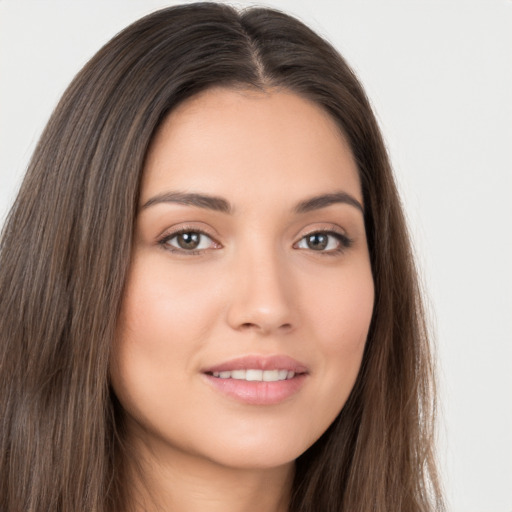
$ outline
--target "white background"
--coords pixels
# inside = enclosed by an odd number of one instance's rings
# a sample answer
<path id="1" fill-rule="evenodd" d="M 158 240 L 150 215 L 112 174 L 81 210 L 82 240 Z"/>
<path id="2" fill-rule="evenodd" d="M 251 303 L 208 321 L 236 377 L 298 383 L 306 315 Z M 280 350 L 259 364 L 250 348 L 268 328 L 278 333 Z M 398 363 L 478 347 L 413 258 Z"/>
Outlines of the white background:
<path id="1" fill-rule="evenodd" d="M 374 105 L 389 148 L 412 229 L 431 308 L 432 322 L 437 333 L 441 407 L 439 454 L 446 492 L 452 512 L 512 512 L 512 45 L 512 0 L 389 1 L 385 0 L 275 0 L 264 3 L 295 14 L 334 43 L 358 72 Z M 151 0 L 60 0 L 0 0 L 0 225 L 4 219 L 38 137 L 53 107 L 73 76 L 96 50 L 119 30 L 142 15 L 174 2 Z M 241 7 L 250 2 L 232 2 Z"/>

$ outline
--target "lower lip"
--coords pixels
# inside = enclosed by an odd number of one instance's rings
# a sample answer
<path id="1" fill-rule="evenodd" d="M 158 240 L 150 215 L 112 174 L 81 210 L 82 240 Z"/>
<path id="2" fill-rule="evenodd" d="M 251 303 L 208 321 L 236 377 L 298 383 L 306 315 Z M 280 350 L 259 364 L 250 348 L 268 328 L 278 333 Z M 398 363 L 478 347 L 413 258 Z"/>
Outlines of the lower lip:
<path id="1" fill-rule="evenodd" d="M 306 374 L 299 374 L 290 379 L 272 382 L 255 381 L 251 381 L 232 379 L 223 379 L 204 374 L 209 384 L 222 393 L 241 402 L 252 405 L 273 405 L 278 404 L 288 399 L 297 393 L 303 385 L 306 378 Z"/>

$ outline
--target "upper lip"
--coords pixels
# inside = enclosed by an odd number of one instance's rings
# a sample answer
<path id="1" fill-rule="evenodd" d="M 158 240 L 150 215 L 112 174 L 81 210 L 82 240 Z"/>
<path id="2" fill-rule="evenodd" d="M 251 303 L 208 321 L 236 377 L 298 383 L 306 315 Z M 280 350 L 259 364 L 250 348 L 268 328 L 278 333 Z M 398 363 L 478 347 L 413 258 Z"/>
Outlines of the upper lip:
<path id="1" fill-rule="evenodd" d="M 296 373 L 307 373 L 308 369 L 305 365 L 290 357 L 285 355 L 264 356 L 258 355 L 247 355 L 249 356 L 238 357 L 204 369 L 202 373 L 208 373 L 228 371 L 247 369 L 272 370 L 285 370 L 292 371 Z"/>

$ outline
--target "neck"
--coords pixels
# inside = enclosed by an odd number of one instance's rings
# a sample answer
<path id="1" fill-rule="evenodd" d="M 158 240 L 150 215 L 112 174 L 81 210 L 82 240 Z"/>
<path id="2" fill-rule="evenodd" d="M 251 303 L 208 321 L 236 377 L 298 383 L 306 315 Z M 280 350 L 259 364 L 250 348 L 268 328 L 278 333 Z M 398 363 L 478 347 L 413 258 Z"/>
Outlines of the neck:
<path id="1" fill-rule="evenodd" d="M 130 502 L 135 504 L 129 509 L 135 512 L 214 512 L 287 512 L 294 473 L 294 463 L 272 468 L 235 468 L 224 466 L 208 460 L 197 458 L 175 450 L 167 457 L 161 452 L 157 454 L 146 452 L 142 458 L 138 449 L 137 465 L 131 463 L 127 475 L 128 482 L 125 488 L 130 490 Z"/>

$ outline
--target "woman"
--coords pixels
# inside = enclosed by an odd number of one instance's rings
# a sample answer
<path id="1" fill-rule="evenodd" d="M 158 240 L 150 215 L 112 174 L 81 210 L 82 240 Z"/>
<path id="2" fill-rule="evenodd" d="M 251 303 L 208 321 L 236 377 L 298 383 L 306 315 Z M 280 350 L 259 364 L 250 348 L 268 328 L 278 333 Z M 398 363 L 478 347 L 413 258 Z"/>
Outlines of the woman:
<path id="1" fill-rule="evenodd" d="M 401 208 L 380 132 L 360 84 L 336 51 L 297 20 L 269 9 L 251 9 L 241 13 L 221 4 L 192 4 L 158 11 L 127 28 L 97 53 L 70 85 L 43 134 L 3 234 L 0 257 L 1 387 L 2 418 L 0 499 L 6 510 L 48 511 L 232 510 L 305 511 L 421 511 L 442 509 L 432 450 L 433 391 L 432 370 L 416 276 Z"/>

